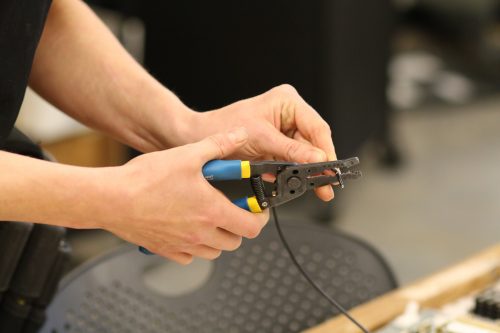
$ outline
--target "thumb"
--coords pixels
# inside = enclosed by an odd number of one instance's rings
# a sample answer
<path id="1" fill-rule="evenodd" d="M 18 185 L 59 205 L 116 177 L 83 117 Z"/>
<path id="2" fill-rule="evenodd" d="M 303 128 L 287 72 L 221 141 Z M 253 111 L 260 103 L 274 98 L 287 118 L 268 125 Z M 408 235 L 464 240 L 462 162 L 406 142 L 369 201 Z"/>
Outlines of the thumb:
<path id="1" fill-rule="evenodd" d="M 196 148 L 200 150 L 199 156 L 205 161 L 216 159 L 222 159 L 232 154 L 246 143 L 248 139 L 248 133 L 244 127 L 240 127 L 231 130 L 227 132 L 216 134 L 206 138 L 196 144 Z"/>
<path id="2" fill-rule="evenodd" d="M 305 163 L 323 162 L 327 160 L 326 153 L 320 149 L 311 145 L 311 144 L 290 138 L 280 132 L 272 139 L 273 144 L 268 145 L 269 152 L 276 158 L 294 162 Z"/>

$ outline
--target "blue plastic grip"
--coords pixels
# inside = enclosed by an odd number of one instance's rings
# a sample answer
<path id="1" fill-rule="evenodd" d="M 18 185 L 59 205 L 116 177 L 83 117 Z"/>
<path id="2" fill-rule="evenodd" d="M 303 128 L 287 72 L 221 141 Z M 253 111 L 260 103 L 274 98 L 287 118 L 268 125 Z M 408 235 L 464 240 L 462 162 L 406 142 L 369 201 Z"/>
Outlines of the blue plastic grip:
<path id="1" fill-rule="evenodd" d="M 238 180 L 242 179 L 241 160 L 213 160 L 208 162 L 203 166 L 202 170 L 203 174 L 206 179 L 211 181 L 230 180 Z"/>
<path id="2" fill-rule="evenodd" d="M 247 197 L 243 197 L 232 201 L 232 203 L 239 207 L 248 211 L 252 211 L 251 210 L 248 204 L 248 200 Z"/>

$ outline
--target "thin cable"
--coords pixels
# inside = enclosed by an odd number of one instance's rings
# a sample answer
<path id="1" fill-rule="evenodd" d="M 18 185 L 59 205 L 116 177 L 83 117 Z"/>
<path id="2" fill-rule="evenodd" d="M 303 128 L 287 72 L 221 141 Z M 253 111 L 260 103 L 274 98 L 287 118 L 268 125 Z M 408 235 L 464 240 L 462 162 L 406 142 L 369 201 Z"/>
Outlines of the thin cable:
<path id="1" fill-rule="evenodd" d="M 337 309 L 354 324 L 364 333 L 371 333 L 365 327 L 349 314 L 347 310 L 341 305 L 327 294 L 308 274 L 302 267 L 297 260 L 284 236 L 280 225 L 277 217 L 276 208 L 271 206 L 271 209 L 275 223 L 279 236 L 283 244 L 291 259 L 297 268 L 308 282 L 325 298 Z"/>

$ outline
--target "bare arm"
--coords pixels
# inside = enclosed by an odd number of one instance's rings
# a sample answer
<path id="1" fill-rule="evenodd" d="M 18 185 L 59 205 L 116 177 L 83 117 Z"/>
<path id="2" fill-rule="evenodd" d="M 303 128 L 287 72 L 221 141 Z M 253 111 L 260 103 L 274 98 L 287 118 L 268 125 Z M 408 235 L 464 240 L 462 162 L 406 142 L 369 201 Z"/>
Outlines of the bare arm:
<path id="1" fill-rule="evenodd" d="M 182 263 L 187 263 L 195 256 L 213 260 L 224 250 L 234 250 L 241 244 L 241 237 L 256 237 L 268 219 L 268 213 L 253 214 L 237 207 L 203 178 L 201 168 L 209 160 L 226 157 L 246 143 L 247 135 L 244 128 L 230 133 L 219 134 L 193 144 L 143 155 L 122 166 L 106 168 L 86 168 L 63 165 L 0 151 L 0 221 L 19 221 L 57 225 L 75 228 L 99 228 L 109 231 L 130 242 L 144 246 L 154 252 Z"/>
<path id="2" fill-rule="evenodd" d="M 57 107 L 74 118 L 91 127 L 106 132 L 121 141 L 142 151 L 152 151 L 176 146 L 186 143 L 189 132 L 190 117 L 194 115 L 174 94 L 164 87 L 143 69 L 123 48 L 111 33 L 87 6 L 81 0 L 54 0 L 48 16 L 45 28 L 36 54 L 30 79 L 30 86 L 42 96 Z"/>
<path id="3" fill-rule="evenodd" d="M 35 59 L 30 81 L 31 86 L 44 97 L 69 115 L 94 128 L 101 130 L 142 151 L 149 152 L 182 145 L 201 140 L 207 136 L 226 131 L 234 127 L 245 126 L 249 135 L 247 144 L 230 157 L 250 159 L 276 159 L 300 162 L 319 162 L 336 158 L 329 125 L 300 96 L 293 87 L 286 85 L 272 89 L 265 93 L 207 113 L 195 113 L 187 107 L 171 92 L 160 84 L 129 56 L 107 29 L 85 4 L 79 0 L 54 0 Z M 316 192 L 324 200 L 332 200 L 333 189 L 327 185 Z"/>
<path id="4" fill-rule="evenodd" d="M 100 174 L 106 169 L 93 169 L 63 165 L 44 161 L 6 152 L 0 151 L 0 209 L 0 220 L 29 222 L 51 224 L 77 228 L 95 228 L 102 227 L 99 223 L 99 216 L 106 215 L 106 207 L 98 202 L 99 188 Z M 95 214 L 92 219 L 88 217 L 93 210 Z M 102 193 L 102 199 L 109 194 Z"/>

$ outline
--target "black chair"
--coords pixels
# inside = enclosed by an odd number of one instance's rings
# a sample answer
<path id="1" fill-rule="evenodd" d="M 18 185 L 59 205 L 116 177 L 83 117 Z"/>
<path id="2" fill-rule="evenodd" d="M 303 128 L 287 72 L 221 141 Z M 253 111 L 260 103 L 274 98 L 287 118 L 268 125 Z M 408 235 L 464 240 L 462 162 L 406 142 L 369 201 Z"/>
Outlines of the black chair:
<path id="1" fill-rule="evenodd" d="M 54 301 L 48 311 L 48 320 L 41 333 L 82 332 L 267 332 L 297 332 L 315 325 L 336 314 L 335 310 L 306 282 L 293 265 L 279 240 L 274 225 L 268 225 L 257 239 L 244 241 L 240 249 L 234 252 L 225 253 L 216 261 L 195 260 L 190 266 L 181 266 L 157 256 L 146 256 L 139 253 L 136 246 L 126 245 L 79 268 L 64 279 Z M 371 247 L 358 239 L 320 227 L 285 224 L 282 229 L 304 267 L 327 292 L 348 308 L 367 301 L 396 287 L 394 276 L 383 258 Z"/>

